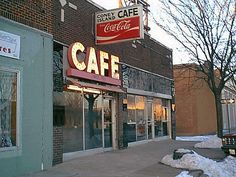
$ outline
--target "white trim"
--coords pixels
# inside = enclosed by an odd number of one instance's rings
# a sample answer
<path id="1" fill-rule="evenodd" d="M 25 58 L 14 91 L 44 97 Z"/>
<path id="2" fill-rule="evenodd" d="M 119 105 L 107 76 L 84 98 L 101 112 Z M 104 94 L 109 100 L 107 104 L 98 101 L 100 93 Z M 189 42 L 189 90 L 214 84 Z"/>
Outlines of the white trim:
<path id="1" fill-rule="evenodd" d="M 117 136 L 116 131 L 117 133 L 116 128 L 116 108 L 115 110 L 116 106 L 116 102 L 114 98 L 112 100 L 111 98 L 112 106 L 111 110 L 112 112 L 112 147 L 114 150 L 118 149 L 117 146 L 116 141 L 117 137 L 116 134 Z"/>
<path id="2" fill-rule="evenodd" d="M 77 6 L 69 2 L 69 7 L 70 7 L 75 10 L 77 10 Z"/>
<path id="3" fill-rule="evenodd" d="M 145 96 L 149 96 L 161 98 L 168 99 L 172 99 L 172 96 L 170 95 L 159 93 L 152 92 L 148 91 L 139 90 L 137 89 L 127 88 L 127 93 L 130 94 L 140 95 Z"/>
<path id="4" fill-rule="evenodd" d="M 83 105 L 82 113 L 83 119 L 82 117 L 83 123 L 83 136 L 82 134 L 83 140 L 83 150 L 85 150 L 86 146 L 85 148 L 86 144 L 85 137 L 85 110 L 84 112 L 85 102 L 84 104 L 85 101 L 83 89 L 82 90 L 82 95 L 83 103 L 82 107 Z"/>
<path id="5" fill-rule="evenodd" d="M 104 127 L 105 129 L 104 122 L 104 99 L 106 98 L 102 97 L 102 147 L 105 148 L 105 140 L 104 135 L 105 137 Z"/>
<path id="6" fill-rule="evenodd" d="M 156 137 L 152 140 L 154 141 L 160 141 L 167 140 L 171 139 L 170 135 L 166 135 L 168 136 Z"/>
<path id="7" fill-rule="evenodd" d="M 95 155 L 96 154 L 105 152 L 104 148 L 95 148 L 97 149 L 92 149 L 88 150 L 80 151 L 73 152 L 63 153 L 63 162 L 67 161 L 81 157 L 92 155 Z"/>
<path id="8" fill-rule="evenodd" d="M 64 22 L 64 9 L 61 9 L 61 22 Z"/>
<path id="9" fill-rule="evenodd" d="M 140 141 L 132 142 L 128 143 L 128 147 L 132 147 L 144 144 L 155 141 L 159 141 L 168 140 L 171 138 L 168 136 L 163 136 L 161 137 L 156 137 L 153 139 L 144 140 Z"/>

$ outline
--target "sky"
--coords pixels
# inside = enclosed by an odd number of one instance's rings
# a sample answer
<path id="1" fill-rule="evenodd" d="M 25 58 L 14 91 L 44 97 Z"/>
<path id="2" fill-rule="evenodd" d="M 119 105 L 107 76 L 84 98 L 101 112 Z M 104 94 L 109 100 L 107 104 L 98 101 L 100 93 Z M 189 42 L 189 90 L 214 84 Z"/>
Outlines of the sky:
<path id="1" fill-rule="evenodd" d="M 186 63 L 188 62 L 188 58 L 187 55 L 180 51 L 182 48 L 175 40 L 168 35 L 159 27 L 153 22 L 153 18 L 150 14 L 149 17 L 149 26 L 151 29 L 149 33 L 150 33 L 152 38 L 153 38 L 164 45 L 173 50 L 173 63 L 176 64 Z M 103 7 L 108 10 L 118 8 L 118 0 L 91 0 L 93 1 L 97 4 Z M 160 2 L 157 0 L 148 0 L 146 1 L 150 4 L 150 8 L 149 9 L 153 15 L 156 20 L 158 20 L 158 16 L 159 16 L 161 12 L 160 7 Z"/>

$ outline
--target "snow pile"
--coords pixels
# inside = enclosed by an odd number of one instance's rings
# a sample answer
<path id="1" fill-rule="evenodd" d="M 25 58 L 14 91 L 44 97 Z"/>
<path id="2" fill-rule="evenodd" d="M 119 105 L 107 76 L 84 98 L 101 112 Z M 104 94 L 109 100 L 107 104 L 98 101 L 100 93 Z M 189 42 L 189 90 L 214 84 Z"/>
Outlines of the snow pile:
<path id="1" fill-rule="evenodd" d="M 193 170 L 199 169 L 203 170 L 205 174 L 209 175 L 209 177 L 231 177 L 235 176 L 236 172 L 236 158 L 231 156 L 228 156 L 225 160 L 221 162 L 217 162 L 208 158 L 206 158 L 197 154 L 197 153 L 193 151 L 195 153 L 191 154 L 185 154 L 181 159 L 173 160 L 173 155 L 167 155 L 160 161 L 163 163 L 167 165 L 169 165 L 173 167 L 178 168 Z M 184 173 L 179 176 L 180 177 L 188 177 L 183 175 L 185 175 L 186 174 Z"/>
<path id="2" fill-rule="evenodd" d="M 210 139 L 216 135 L 209 135 L 207 136 L 180 136 L 176 137 L 176 140 L 185 141 L 205 141 L 209 139 Z"/>
<path id="3" fill-rule="evenodd" d="M 189 153 L 194 152 L 192 150 L 180 148 L 181 149 L 177 149 L 176 152 L 179 153 Z"/>
<path id="4" fill-rule="evenodd" d="M 188 171 L 184 171 L 182 172 L 178 175 L 175 177 L 193 177 L 193 176 L 188 174 Z"/>
<path id="5" fill-rule="evenodd" d="M 215 135 L 216 136 L 212 136 L 210 137 L 206 140 L 202 142 L 198 143 L 193 146 L 196 148 L 221 148 L 222 144 L 222 142 L 220 138 L 219 138 Z"/>

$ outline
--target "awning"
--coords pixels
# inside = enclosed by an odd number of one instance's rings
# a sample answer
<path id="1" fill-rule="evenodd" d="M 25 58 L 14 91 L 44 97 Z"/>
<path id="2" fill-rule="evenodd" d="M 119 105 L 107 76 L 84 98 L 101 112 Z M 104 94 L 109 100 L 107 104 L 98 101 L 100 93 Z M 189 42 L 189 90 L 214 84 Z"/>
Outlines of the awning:
<path id="1" fill-rule="evenodd" d="M 123 91 L 120 87 L 116 86 L 108 85 L 102 85 L 90 83 L 83 82 L 81 81 L 67 80 L 67 84 L 71 84 L 76 86 L 80 88 L 87 88 L 85 89 L 89 88 L 96 89 L 104 91 L 108 91 L 121 93 L 125 93 L 125 91 Z"/>

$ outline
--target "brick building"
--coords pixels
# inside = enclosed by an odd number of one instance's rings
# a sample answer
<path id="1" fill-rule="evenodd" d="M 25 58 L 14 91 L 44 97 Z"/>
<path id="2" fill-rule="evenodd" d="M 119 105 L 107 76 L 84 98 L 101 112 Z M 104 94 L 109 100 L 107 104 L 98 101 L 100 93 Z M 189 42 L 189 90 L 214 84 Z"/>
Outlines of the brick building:
<path id="1" fill-rule="evenodd" d="M 172 50 L 168 48 L 151 38 L 149 34 L 145 32 L 144 39 L 106 45 L 95 45 L 94 38 L 94 12 L 105 10 L 90 0 L 71 1 L 47 0 L 4 1 L 0 4 L 1 23 L 0 30 L 20 36 L 20 59 L 14 60 L 4 56 L 0 56 L 1 63 L 0 72 L 16 71 L 16 78 L 21 81 L 17 87 L 19 96 L 17 108 L 10 111 L 10 106 L 7 112 L 18 114 L 15 122 L 11 120 L 11 128 L 17 130 L 9 138 L 18 142 L 6 148 L 2 142 L 0 149 L 0 158 L 6 158 L 0 164 L 4 169 L 1 173 L 5 176 L 13 176 L 48 168 L 53 164 L 60 163 L 64 160 L 80 154 L 124 148 L 131 144 L 172 137 L 173 131 L 171 106 L 173 79 Z M 104 76 L 94 73 L 84 74 L 90 78 L 79 75 L 73 75 L 74 71 L 69 60 L 72 50 L 68 47 L 75 43 L 83 45 L 87 49 L 75 56 L 85 58 L 90 54 L 94 57 L 98 57 L 93 51 L 110 56 L 106 65 L 111 65 L 113 59 L 114 72 L 111 76 L 110 70 L 104 70 Z M 6 123 L 2 123 L 5 118 L 1 117 L 1 129 L 6 129 Z M 13 97 L 10 104 L 15 105 Z M 29 90 L 34 91 L 31 96 Z M 38 101 L 33 101 L 32 96 Z M 8 151 L 10 147 L 14 151 Z M 2 67 L 2 60 L 5 66 Z M 13 139 L 14 135 L 18 138 Z M 0 136 L 3 137 L 3 132 Z"/>
<path id="2" fill-rule="evenodd" d="M 216 134 L 217 127 L 216 118 L 216 112 L 215 107 L 214 96 L 206 82 L 203 79 L 202 73 L 196 71 L 197 65 L 195 64 L 185 64 L 181 65 L 175 65 L 174 68 L 175 94 L 176 110 L 176 135 L 195 135 Z M 230 132 L 235 131 L 236 112 L 236 108 L 235 103 L 230 100 L 235 100 L 235 90 L 231 88 L 231 90 L 227 83 L 222 92 L 222 100 L 225 100 L 222 102 L 223 120 L 223 131 L 227 133 Z"/>
<path id="3" fill-rule="evenodd" d="M 84 1 L 76 1 L 71 4 L 62 5 L 59 1 L 55 1 L 53 14 L 54 56 L 54 62 L 58 67 L 54 73 L 54 121 L 57 125 L 62 126 L 63 138 L 63 149 L 64 159 L 70 158 L 71 152 L 85 153 L 89 150 L 98 151 L 110 149 L 115 149 L 127 147 L 129 143 L 138 143 L 162 137 L 171 137 L 171 113 L 170 106 L 172 97 L 171 90 L 173 74 L 172 69 L 172 50 L 164 46 L 153 39 L 146 33 L 144 39 L 107 45 L 95 45 L 94 40 L 94 25 L 93 19 L 94 13 L 103 9 L 90 1 L 82 0 Z M 79 42 L 86 47 L 92 47 L 97 51 L 103 51 L 119 57 L 119 73 L 122 83 L 118 90 L 114 90 L 112 83 L 104 83 L 90 79 L 85 79 L 81 77 L 72 77 L 68 72 L 68 46 L 75 42 Z M 68 88 L 67 82 L 85 90 L 90 86 L 98 92 L 91 93 L 78 91 L 73 93 L 71 89 L 63 90 L 63 86 Z M 64 117 L 60 117 L 57 112 L 63 112 Z M 76 153 L 73 153 L 73 157 L 76 157 Z"/>

